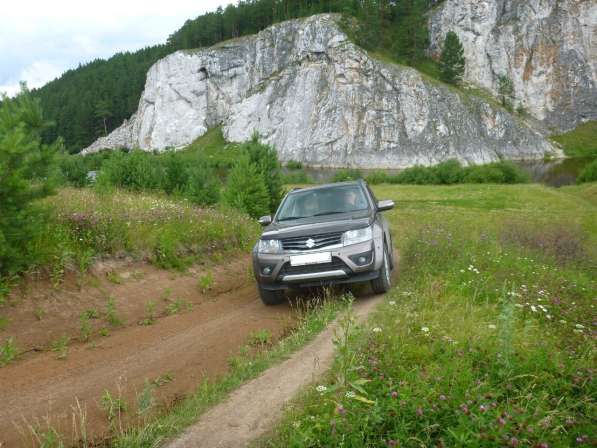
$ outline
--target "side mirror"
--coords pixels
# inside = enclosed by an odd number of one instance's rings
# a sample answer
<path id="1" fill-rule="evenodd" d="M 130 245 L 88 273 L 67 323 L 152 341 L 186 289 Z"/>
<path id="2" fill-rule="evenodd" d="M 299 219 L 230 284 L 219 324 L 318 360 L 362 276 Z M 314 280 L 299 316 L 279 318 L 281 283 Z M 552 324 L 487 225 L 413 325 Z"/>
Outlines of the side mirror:
<path id="1" fill-rule="evenodd" d="M 377 210 L 380 211 L 384 211 L 389 210 L 393 208 L 395 204 L 393 200 L 382 200 L 377 202 Z"/>
<path id="2" fill-rule="evenodd" d="M 272 223 L 272 217 L 269 215 L 265 216 L 263 216 L 259 218 L 258 222 L 263 226 L 266 226 Z"/>

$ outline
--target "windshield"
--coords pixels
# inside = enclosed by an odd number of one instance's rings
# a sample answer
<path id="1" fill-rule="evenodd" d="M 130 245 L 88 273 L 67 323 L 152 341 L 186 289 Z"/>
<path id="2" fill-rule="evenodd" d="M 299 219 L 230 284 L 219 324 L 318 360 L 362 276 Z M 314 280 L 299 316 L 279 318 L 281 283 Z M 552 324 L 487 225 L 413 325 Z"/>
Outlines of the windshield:
<path id="1" fill-rule="evenodd" d="M 364 210 L 368 210 L 368 204 L 362 188 L 358 185 L 340 185 L 296 192 L 290 194 L 282 205 L 277 217 L 277 221 L 281 221 L 342 213 L 346 213 Z"/>

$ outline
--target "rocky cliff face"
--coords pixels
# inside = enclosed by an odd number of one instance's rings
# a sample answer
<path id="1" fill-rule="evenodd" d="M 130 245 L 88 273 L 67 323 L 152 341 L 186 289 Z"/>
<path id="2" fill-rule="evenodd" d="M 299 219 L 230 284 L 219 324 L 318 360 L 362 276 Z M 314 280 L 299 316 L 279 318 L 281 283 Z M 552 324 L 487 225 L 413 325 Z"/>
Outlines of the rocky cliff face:
<path id="1" fill-rule="evenodd" d="M 457 159 L 465 163 L 485 163 L 503 158 L 514 159 L 540 158 L 556 150 L 539 134 L 498 106 L 427 79 L 413 69 L 379 62 L 350 42 L 336 24 L 336 16 L 320 15 L 304 19 L 285 22 L 266 29 L 257 35 L 226 42 L 207 49 L 177 52 L 159 61 L 149 70 L 145 88 L 135 115 L 107 137 L 101 138 L 83 151 L 87 153 L 104 148 L 139 147 L 145 150 L 175 148 L 188 144 L 214 126 L 222 125 L 225 137 L 231 141 L 244 141 L 257 131 L 263 141 L 276 146 L 281 160 L 297 160 L 313 166 L 347 166 L 397 168 L 418 164 L 429 165 L 449 159 Z"/>
<path id="2" fill-rule="evenodd" d="M 431 53 L 439 55 L 444 37 L 449 30 L 457 33 L 463 44 L 467 63 L 465 79 L 498 94 L 498 76 L 507 76 L 513 81 L 515 93 L 514 105 L 522 105 L 528 112 L 554 130 L 568 130 L 584 121 L 597 119 L 597 3 L 593 0 L 446 0 L 433 11 L 430 17 Z"/>

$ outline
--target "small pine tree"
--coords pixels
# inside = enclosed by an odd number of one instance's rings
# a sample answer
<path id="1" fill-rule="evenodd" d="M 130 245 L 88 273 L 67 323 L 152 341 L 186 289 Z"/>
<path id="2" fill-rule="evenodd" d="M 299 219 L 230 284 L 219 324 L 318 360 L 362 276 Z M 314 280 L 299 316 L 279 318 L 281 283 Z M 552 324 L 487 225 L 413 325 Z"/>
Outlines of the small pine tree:
<path id="1" fill-rule="evenodd" d="M 229 173 L 223 197 L 225 203 L 231 207 L 244 212 L 255 218 L 269 214 L 270 199 L 268 194 L 268 190 L 263 176 L 255 165 L 250 162 L 247 156 L 243 156 L 237 163 Z"/>
<path id="2" fill-rule="evenodd" d="M 21 92 L 14 100 L 2 95 L 0 106 L 0 276 L 17 273 L 36 261 L 38 248 L 33 241 L 42 230 L 45 217 L 36 200 L 51 194 L 53 185 L 52 178 L 56 153 L 63 148 L 60 140 L 51 145 L 41 143 L 41 133 L 49 125 L 44 120 L 39 100 L 33 98 L 23 83 Z"/>
<path id="3" fill-rule="evenodd" d="M 446 36 L 443 47 L 440 60 L 440 76 L 443 81 L 452 84 L 457 84 L 461 81 L 464 74 L 465 66 L 464 49 L 456 33 L 449 31 Z"/>
<path id="4" fill-rule="evenodd" d="M 512 103 L 514 96 L 514 86 L 512 80 L 508 76 L 504 75 L 498 75 L 498 92 L 501 98 L 502 105 L 510 111 L 512 111 Z"/>
<path id="5" fill-rule="evenodd" d="M 184 192 L 184 196 L 193 202 L 199 205 L 212 205 L 218 202 L 220 193 L 220 183 L 214 170 L 209 167 L 208 164 L 200 160 L 200 161 L 187 169 L 188 180 Z"/>
<path id="6" fill-rule="evenodd" d="M 259 142 L 259 137 L 256 132 L 250 141 L 242 145 L 241 150 L 248 155 L 250 163 L 255 166 L 264 179 L 269 197 L 269 209 L 271 213 L 275 212 L 282 198 L 283 194 L 282 188 L 283 186 L 280 169 L 280 163 L 279 163 L 276 150 L 271 146 Z"/>

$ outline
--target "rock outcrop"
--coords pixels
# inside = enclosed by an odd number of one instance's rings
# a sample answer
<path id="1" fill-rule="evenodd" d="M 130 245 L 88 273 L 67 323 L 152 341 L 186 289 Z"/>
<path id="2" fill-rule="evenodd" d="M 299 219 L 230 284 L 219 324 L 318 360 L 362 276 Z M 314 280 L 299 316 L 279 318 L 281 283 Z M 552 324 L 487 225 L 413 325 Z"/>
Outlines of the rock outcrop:
<path id="1" fill-rule="evenodd" d="M 457 159 L 465 163 L 484 163 L 502 159 L 534 159 L 558 151 L 537 132 L 496 104 L 428 79 L 412 68 L 379 62 L 348 40 L 336 23 L 337 16 L 319 15 L 275 25 L 253 36 L 227 41 L 210 48 L 193 51 L 179 51 L 160 60 L 150 68 L 137 112 L 119 128 L 83 151 L 89 153 L 104 148 L 139 147 L 145 150 L 162 150 L 187 145 L 212 127 L 221 125 L 226 138 L 231 141 L 247 141 L 256 130 L 263 142 L 275 145 L 282 161 L 293 159 L 314 166 L 340 167 L 347 166 L 390 168 L 435 164 L 448 159 Z"/>
<path id="2" fill-rule="evenodd" d="M 514 106 L 521 106 L 532 115 L 553 130 L 568 130 L 585 121 L 597 119 L 597 3 L 593 0 L 444 0 L 431 14 L 429 23 L 432 54 L 438 56 L 447 31 L 454 31 L 463 43 L 467 63 L 465 79 L 498 94 L 498 77 L 505 76 L 512 80 L 514 88 Z"/>

